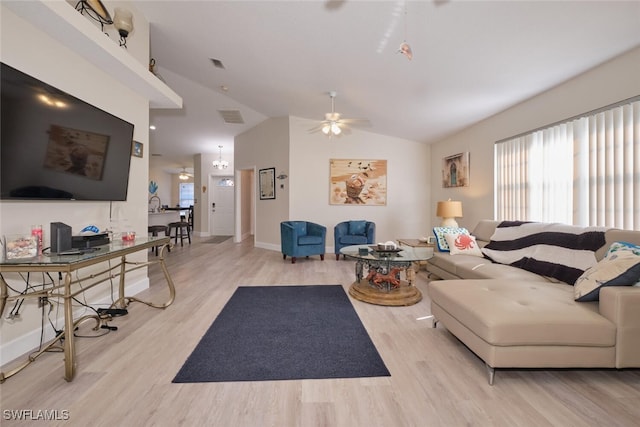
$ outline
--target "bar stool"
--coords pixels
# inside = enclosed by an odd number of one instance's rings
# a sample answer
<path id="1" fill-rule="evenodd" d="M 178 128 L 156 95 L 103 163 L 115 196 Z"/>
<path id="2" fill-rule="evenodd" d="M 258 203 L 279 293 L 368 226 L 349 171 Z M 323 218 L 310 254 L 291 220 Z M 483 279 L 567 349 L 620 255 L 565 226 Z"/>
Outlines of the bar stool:
<path id="1" fill-rule="evenodd" d="M 169 231 L 169 237 L 175 237 L 175 244 L 177 244 L 179 238 L 181 246 L 183 246 L 183 240 L 187 238 L 190 245 L 191 243 L 190 230 L 189 223 L 185 221 L 178 222 L 173 222 L 168 225 Z M 175 234 L 172 236 L 171 234 L 175 228 Z"/>
<path id="2" fill-rule="evenodd" d="M 152 233 L 150 234 L 155 237 L 159 235 L 158 232 L 163 232 L 165 236 L 170 236 L 170 231 L 168 226 L 162 225 L 155 225 L 151 226 L 148 226 L 148 233 Z M 160 246 L 154 246 L 151 250 L 151 251 L 155 251 L 155 255 L 158 256 L 158 247 Z M 167 247 L 169 252 L 170 252 L 170 245 Z"/>

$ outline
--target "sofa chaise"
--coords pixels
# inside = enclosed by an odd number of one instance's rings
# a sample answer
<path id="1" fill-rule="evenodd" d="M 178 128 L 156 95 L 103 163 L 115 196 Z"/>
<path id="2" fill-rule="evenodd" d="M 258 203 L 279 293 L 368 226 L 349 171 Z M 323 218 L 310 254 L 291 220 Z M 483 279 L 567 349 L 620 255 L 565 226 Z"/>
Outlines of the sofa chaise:
<path id="1" fill-rule="evenodd" d="M 626 242 L 640 246 L 640 232 L 611 229 L 601 231 L 602 246 L 583 251 L 580 238 L 569 253 L 595 257 L 594 265 L 568 268 L 572 281 L 577 276 L 575 287 L 554 277 L 564 277 L 562 255 L 555 255 L 554 242 L 548 246 L 535 240 L 538 236 L 522 236 L 506 241 L 497 241 L 495 235 L 502 230 L 498 221 L 482 220 L 470 234 L 478 248 L 482 248 L 482 256 L 436 252 L 426 267 L 432 279 L 428 289 L 435 328 L 440 323 L 486 363 L 490 385 L 494 382 L 495 368 L 640 368 L 640 288 L 637 284 L 640 267 L 640 258 L 630 258 L 628 271 L 613 274 L 617 279 L 598 277 L 605 270 L 601 266 L 616 263 L 622 258 L 611 252 L 614 242 Z M 491 248 L 510 244 L 516 241 L 520 244 L 515 252 L 517 259 L 523 252 L 526 256 L 516 262 L 506 263 L 494 262 Z M 535 256 L 548 259 L 542 263 L 542 275 L 528 264 L 535 264 Z M 593 285 L 587 294 L 579 295 L 584 284 Z M 543 234 L 549 236 L 564 235 L 552 232 Z M 567 242 L 567 238 L 561 237 L 559 242 Z M 546 275 L 550 265 L 552 271 Z"/>

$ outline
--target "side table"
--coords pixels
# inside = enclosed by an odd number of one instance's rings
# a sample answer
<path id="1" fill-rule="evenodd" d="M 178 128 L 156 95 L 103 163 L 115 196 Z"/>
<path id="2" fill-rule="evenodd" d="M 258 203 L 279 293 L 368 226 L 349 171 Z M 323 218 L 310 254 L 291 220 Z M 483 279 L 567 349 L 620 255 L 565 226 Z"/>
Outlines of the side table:
<path id="1" fill-rule="evenodd" d="M 405 246 L 413 248 L 414 251 L 422 252 L 424 251 L 426 255 L 424 260 L 419 261 L 414 263 L 414 268 L 407 270 L 407 275 L 412 277 L 407 277 L 407 280 L 411 282 L 415 279 L 415 272 L 419 271 L 421 266 L 427 265 L 428 259 L 432 257 L 434 252 L 435 244 L 424 242 L 418 239 L 404 238 L 398 238 L 397 241 L 399 246 Z"/>

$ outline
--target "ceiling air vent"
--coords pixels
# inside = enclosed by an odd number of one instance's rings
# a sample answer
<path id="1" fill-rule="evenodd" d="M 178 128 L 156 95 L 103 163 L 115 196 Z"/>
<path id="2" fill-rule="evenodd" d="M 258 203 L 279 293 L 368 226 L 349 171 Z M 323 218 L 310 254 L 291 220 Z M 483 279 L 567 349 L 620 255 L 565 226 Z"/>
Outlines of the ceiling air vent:
<path id="1" fill-rule="evenodd" d="M 222 62 L 222 61 L 219 60 L 214 58 L 210 58 L 211 61 L 215 67 L 221 69 L 225 69 L 225 67 Z"/>
<path id="2" fill-rule="evenodd" d="M 243 118 L 239 110 L 218 110 L 219 113 L 223 119 L 225 123 L 230 124 L 243 124 L 245 123 Z"/>

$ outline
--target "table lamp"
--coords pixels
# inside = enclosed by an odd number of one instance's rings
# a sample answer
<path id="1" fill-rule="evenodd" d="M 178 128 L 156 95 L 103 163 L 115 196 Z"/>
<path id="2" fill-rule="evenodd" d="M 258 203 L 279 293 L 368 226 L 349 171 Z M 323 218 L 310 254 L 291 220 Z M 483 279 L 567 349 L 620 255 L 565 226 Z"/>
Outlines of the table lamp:
<path id="1" fill-rule="evenodd" d="M 460 201 L 453 201 L 450 199 L 446 201 L 439 201 L 437 204 L 437 211 L 436 216 L 443 218 L 440 226 L 445 227 L 458 227 L 458 224 L 455 219 L 457 217 L 462 217 L 462 205 Z"/>

